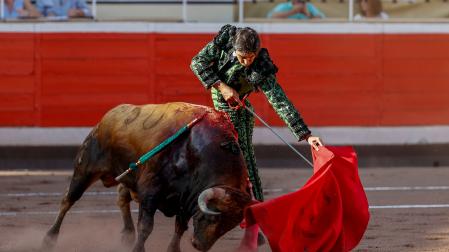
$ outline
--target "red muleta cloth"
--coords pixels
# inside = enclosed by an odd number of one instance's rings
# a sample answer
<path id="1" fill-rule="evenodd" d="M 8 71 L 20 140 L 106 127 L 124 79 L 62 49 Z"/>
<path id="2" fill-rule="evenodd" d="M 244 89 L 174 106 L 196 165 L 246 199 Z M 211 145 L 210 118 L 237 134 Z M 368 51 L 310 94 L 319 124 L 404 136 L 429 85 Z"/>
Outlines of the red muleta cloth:
<path id="1" fill-rule="evenodd" d="M 320 147 L 318 151 L 312 150 L 314 165 L 314 174 L 300 190 L 265 202 L 255 204 L 247 208 L 245 216 L 247 226 L 258 224 L 267 237 L 271 248 L 273 252 L 318 251 L 350 251 L 359 243 L 367 227 L 369 219 L 369 207 L 365 192 L 359 178 L 356 153 L 352 147 L 327 147 Z M 242 244 L 249 243 L 244 238 Z"/>

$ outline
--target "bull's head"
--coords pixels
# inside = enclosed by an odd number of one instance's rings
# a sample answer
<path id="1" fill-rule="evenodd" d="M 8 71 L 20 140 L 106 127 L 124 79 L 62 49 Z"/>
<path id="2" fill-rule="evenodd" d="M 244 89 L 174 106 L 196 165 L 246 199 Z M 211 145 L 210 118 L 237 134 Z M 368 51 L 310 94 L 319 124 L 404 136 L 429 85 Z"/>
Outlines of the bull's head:
<path id="1" fill-rule="evenodd" d="M 194 231 L 194 235 L 192 239 L 192 245 L 197 249 L 201 251 L 207 251 L 215 243 L 217 239 L 240 223 L 243 218 L 243 209 L 252 201 L 249 193 L 240 191 L 234 188 L 226 187 L 214 187 L 205 190 L 198 196 L 198 206 L 200 211 L 197 211 L 193 217 Z"/>

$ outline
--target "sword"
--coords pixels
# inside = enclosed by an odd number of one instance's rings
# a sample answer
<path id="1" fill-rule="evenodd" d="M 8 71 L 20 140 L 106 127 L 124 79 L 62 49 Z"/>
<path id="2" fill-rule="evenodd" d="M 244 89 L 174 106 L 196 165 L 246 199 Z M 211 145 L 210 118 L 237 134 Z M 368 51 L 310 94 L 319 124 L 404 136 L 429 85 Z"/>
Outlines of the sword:
<path id="1" fill-rule="evenodd" d="M 241 101 L 243 101 L 236 106 L 232 106 L 230 103 L 229 105 L 231 109 L 239 110 L 242 106 L 244 108 L 254 116 L 263 124 L 273 133 L 289 147 L 294 152 L 299 156 L 308 164 L 313 168 L 313 164 L 303 155 L 290 144 L 275 130 L 269 125 L 258 115 L 252 110 L 244 105 L 244 101 L 248 96 L 248 94 L 246 94 Z"/>

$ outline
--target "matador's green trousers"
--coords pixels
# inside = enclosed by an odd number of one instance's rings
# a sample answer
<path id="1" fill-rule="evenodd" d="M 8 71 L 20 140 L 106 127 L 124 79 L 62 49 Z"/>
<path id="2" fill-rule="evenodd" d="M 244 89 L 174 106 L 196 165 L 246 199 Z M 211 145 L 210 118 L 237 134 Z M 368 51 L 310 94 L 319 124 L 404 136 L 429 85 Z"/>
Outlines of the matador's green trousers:
<path id="1" fill-rule="evenodd" d="M 212 94 L 212 98 L 215 109 L 226 112 L 229 116 L 238 134 L 238 138 L 239 144 L 246 162 L 249 178 L 253 186 L 253 193 L 255 198 L 260 201 L 263 201 L 263 192 L 261 182 L 256 165 L 254 150 L 252 142 L 252 138 L 254 125 L 254 117 L 251 113 L 244 109 L 234 110 L 230 108 L 219 91 L 213 88 L 211 90 Z M 252 107 L 248 100 L 244 101 L 246 106 L 252 109 Z"/>

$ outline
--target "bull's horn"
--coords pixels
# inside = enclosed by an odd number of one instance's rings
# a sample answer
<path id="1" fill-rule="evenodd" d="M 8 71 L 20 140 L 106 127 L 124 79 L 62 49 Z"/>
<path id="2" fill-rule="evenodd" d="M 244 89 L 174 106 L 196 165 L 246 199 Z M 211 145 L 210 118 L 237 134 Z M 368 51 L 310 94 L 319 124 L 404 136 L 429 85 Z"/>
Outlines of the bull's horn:
<path id="1" fill-rule="evenodd" d="M 221 197 L 225 196 L 225 190 L 222 188 L 209 188 L 201 192 L 201 193 L 198 198 L 198 205 L 200 209 L 203 213 L 213 215 L 218 215 L 222 213 L 218 212 L 211 210 L 207 207 L 208 201 L 214 198 Z"/>

